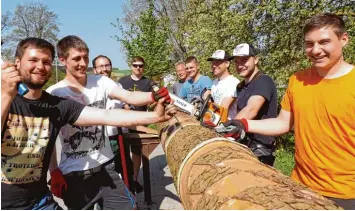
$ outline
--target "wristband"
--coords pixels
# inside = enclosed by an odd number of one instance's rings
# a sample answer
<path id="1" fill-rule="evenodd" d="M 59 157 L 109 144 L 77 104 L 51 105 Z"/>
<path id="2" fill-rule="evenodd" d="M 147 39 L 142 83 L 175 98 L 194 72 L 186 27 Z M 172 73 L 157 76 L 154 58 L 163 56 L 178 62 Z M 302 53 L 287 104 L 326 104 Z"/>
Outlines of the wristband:
<path id="1" fill-rule="evenodd" d="M 248 122 L 247 119 L 244 118 L 240 120 L 245 128 L 245 132 L 248 132 L 249 128 L 248 126 Z"/>

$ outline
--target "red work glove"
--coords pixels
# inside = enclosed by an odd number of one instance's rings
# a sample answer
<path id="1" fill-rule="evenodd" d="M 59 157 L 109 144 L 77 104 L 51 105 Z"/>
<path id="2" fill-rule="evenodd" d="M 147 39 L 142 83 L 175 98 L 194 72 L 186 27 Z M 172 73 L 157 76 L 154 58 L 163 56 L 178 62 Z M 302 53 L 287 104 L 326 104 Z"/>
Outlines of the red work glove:
<path id="1" fill-rule="evenodd" d="M 159 101 L 159 99 L 164 98 L 166 103 L 170 103 L 171 101 L 171 100 L 168 89 L 165 87 L 160 87 L 162 88 L 158 88 L 160 89 L 156 91 L 152 91 L 152 100 L 155 102 Z"/>
<path id="2" fill-rule="evenodd" d="M 56 169 L 50 173 L 51 175 L 51 191 L 53 194 L 54 195 L 59 198 L 62 198 L 62 193 L 63 187 L 66 191 L 67 189 L 67 183 L 64 178 L 62 174 L 62 173 L 58 167 L 57 169 Z"/>
<path id="3" fill-rule="evenodd" d="M 224 123 L 224 127 L 225 125 L 227 127 L 231 125 L 235 127 L 233 130 L 223 136 L 228 137 L 232 137 L 236 140 L 243 139 L 246 133 L 247 131 L 248 133 L 248 123 L 246 119 L 244 118 L 240 120 L 230 120 Z"/>

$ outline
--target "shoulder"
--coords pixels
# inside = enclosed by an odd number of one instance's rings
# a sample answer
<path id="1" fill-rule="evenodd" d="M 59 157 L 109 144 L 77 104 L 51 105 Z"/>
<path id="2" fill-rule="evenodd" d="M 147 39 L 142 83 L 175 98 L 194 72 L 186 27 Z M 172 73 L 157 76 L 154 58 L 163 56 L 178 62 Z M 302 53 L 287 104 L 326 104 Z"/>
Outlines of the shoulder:
<path id="1" fill-rule="evenodd" d="M 288 85 L 293 84 L 293 85 L 298 84 L 305 84 L 305 82 L 308 82 L 312 80 L 318 76 L 315 70 L 311 68 L 308 68 L 297 72 L 290 76 L 288 83 Z"/>
<path id="2" fill-rule="evenodd" d="M 240 83 L 240 80 L 234 76 L 232 75 L 231 75 L 227 78 L 227 82 L 230 83 L 232 83 L 234 85 Z"/>
<path id="3" fill-rule="evenodd" d="M 275 86 L 275 83 L 273 79 L 269 76 L 265 74 L 263 74 L 259 75 L 255 80 L 255 83 L 262 84 L 266 84 Z"/>
<path id="4" fill-rule="evenodd" d="M 202 75 L 201 78 L 202 80 L 207 81 L 211 81 L 212 83 L 212 81 L 208 76 Z"/>
<path id="5" fill-rule="evenodd" d="M 48 102 L 57 104 L 65 100 L 69 100 L 62 97 L 57 96 L 52 94 L 47 91 L 43 91 L 42 96 L 41 98 Z"/>
<path id="6" fill-rule="evenodd" d="M 59 82 L 51 86 L 46 89 L 46 92 L 52 94 L 58 89 L 64 87 L 65 87 L 65 85 L 64 81 L 59 81 Z"/>
<path id="7" fill-rule="evenodd" d="M 289 78 L 295 80 L 304 80 L 314 76 L 316 74 L 316 70 L 315 72 L 312 68 L 309 68 L 302 70 L 295 73 Z"/>
<path id="8" fill-rule="evenodd" d="M 125 76 L 119 79 L 119 81 L 120 83 L 128 80 L 131 79 L 130 75 L 126 75 L 128 76 Z"/>

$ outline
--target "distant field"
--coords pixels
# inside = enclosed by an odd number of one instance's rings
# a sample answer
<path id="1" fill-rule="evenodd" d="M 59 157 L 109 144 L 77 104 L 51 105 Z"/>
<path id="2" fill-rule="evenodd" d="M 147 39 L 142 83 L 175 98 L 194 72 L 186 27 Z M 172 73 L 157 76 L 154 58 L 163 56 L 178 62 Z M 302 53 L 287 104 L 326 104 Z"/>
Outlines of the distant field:
<path id="1" fill-rule="evenodd" d="M 112 74 L 111 78 L 115 79 L 113 80 L 118 79 L 126 75 L 130 75 L 131 74 L 131 70 L 120 70 L 116 68 L 113 68 Z"/>

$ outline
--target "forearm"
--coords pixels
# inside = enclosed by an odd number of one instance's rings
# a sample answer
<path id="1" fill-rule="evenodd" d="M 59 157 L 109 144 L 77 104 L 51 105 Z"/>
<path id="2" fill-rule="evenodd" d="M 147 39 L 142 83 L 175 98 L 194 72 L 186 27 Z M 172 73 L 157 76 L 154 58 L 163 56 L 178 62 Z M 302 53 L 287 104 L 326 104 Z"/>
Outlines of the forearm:
<path id="1" fill-rule="evenodd" d="M 152 93 L 150 92 L 141 92 L 135 91 L 137 92 L 131 92 L 129 96 L 128 95 L 124 101 L 125 102 L 134 106 L 140 106 L 147 105 L 154 102 L 154 100 L 152 98 Z"/>
<path id="2" fill-rule="evenodd" d="M 250 133 L 254 133 L 263 135 L 274 136 L 281 135 L 286 133 L 291 129 L 288 123 L 286 123 L 280 119 L 278 118 L 268 118 L 270 119 L 256 120 L 248 120 L 248 132 Z"/>
<path id="3" fill-rule="evenodd" d="M 49 166 L 49 172 L 51 172 L 56 169 L 58 168 L 57 159 L 56 147 L 55 145 L 51 156 L 51 160 Z"/>
<path id="4" fill-rule="evenodd" d="M 119 109 L 113 109 L 109 110 L 86 107 L 82 112 L 79 117 L 75 124 L 76 125 L 84 126 L 99 125 L 105 125 L 121 127 L 128 127 L 132 126 L 145 125 L 155 123 L 162 121 L 162 117 L 159 117 L 156 112 L 147 112 L 135 111 Z"/>
<path id="5" fill-rule="evenodd" d="M 220 106 L 224 108 L 230 109 L 229 108 L 232 104 L 234 100 L 234 98 L 230 97 L 225 97 L 222 101 Z"/>
<path id="6" fill-rule="evenodd" d="M 10 95 L 5 95 L 1 94 L 1 126 L 3 127 L 9 111 L 10 106 L 14 97 L 8 96 Z"/>
<path id="7" fill-rule="evenodd" d="M 113 91 L 111 95 L 112 98 L 115 99 L 119 100 L 131 105 L 137 106 L 141 106 L 149 104 L 153 102 L 154 102 L 152 98 L 152 93 L 150 92 L 128 91 L 123 89 L 120 89 L 120 91 Z"/>

